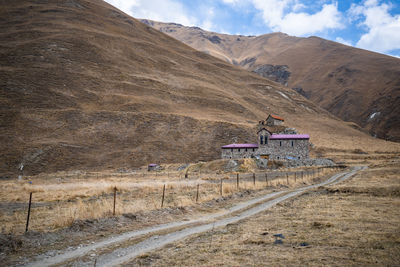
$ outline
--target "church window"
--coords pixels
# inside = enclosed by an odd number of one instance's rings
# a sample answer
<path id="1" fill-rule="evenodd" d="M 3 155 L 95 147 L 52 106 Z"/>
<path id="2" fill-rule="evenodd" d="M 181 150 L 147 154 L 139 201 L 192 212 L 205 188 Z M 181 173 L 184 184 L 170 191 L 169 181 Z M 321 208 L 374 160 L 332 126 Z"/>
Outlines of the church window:
<path id="1" fill-rule="evenodd" d="M 263 137 L 264 136 L 260 135 L 260 143 L 262 146 L 263 142 Z"/>

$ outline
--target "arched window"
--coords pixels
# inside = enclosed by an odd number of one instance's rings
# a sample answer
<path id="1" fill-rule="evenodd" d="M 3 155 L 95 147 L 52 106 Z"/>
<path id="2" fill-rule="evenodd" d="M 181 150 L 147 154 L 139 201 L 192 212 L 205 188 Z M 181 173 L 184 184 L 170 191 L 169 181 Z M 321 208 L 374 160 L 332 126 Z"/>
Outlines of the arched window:
<path id="1" fill-rule="evenodd" d="M 264 139 L 265 144 L 268 144 L 268 136 L 266 135 L 265 134 Z"/>
<path id="2" fill-rule="evenodd" d="M 291 141 L 291 145 L 293 148 L 294 144 L 294 141 Z"/>
<path id="3" fill-rule="evenodd" d="M 280 141 L 280 146 L 282 146 L 282 141 Z"/>
<path id="4" fill-rule="evenodd" d="M 263 144 L 263 137 L 264 136 L 260 135 L 260 144 Z"/>

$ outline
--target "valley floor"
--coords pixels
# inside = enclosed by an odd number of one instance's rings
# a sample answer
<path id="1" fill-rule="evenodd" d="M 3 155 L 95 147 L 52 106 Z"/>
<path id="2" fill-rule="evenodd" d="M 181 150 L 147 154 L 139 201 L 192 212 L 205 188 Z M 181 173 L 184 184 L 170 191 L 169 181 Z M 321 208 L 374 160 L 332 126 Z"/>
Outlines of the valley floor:
<path id="1" fill-rule="evenodd" d="M 361 265 L 397 266 L 400 260 L 400 162 L 398 157 L 378 164 L 371 164 L 369 169 L 360 172 L 350 180 L 333 186 L 322 187 L 285 202 L 248 219 L 192 237 L 167 246 L 163 249 L 142 255 L 130 263 L 131 266 L 169 266 L 173 265 L 186 266 L 274 266 L 278 265 L 291 266 L 307 265 L 318 266 L 324 265 L 337 266 Z M 285 237 L 280 244 L 274 244 L 275 240 L 274 234 L 281 234 Z"/>
<path id="2" fill-rule="evenodd" d="M 160 266 L 181 265 L 224 265 L 228 266 L 251 265 L 298 265 L 302 264 L 317 265 L 396 265 L 400 259 L 400 210 L 400 158 L 398 154 L 386 153 L 372 155 L 332 151 L 324 155 L 336 159 L 343 159 L 347 165 L 369 165 L 368 169 L 361 171 L 349 180 L 334 185 L 317 188 L 275 206 L 249 218 L 185 238 L 148 253 L 141 254 L 131 261 L 130 265 Z M 335 174 L 338 170 L 325 170 L 314 177 L 310 176 L 294 183 L 292 172 L 288 188 L 285 176 L 270 180 L 267 187 L 262 177 L 258 176 L 254 186 L 251 175 L 247 181 L 241 181 L 242 188 L 237 190 L 234 177 L 225 177 L 223 197 L 219 196 L 218 184 L 224 176 L 212 178 L 208 176 L 189 179 L 189 184 L 182 185 L 179 177 L 153 177 L 157 190 L 147 187 L 137 188 L 145 178 L 128 181 L 123 178 L 107 178 L 113 182 L 93 189 L 97 176 L 89 184 L 90 190 L 80 184 L 71 196 L 62 191 L 55 191 L 50 202 L 36 207 L 36 212 L 42 211 L 45 216 L 40 218 L 34 213 L 34 219 L 44 225 L 51 219 L 50 215 L 58 213 L 57 205 L 72 205 L 76 211 L 82 204 L 96 201 L 93 197 L 106 199 L 105 203 L 109 203 L 112 198 L 109 187 L 118 180 L 125 189 L 118 193 L 119 206 L 116 217 L 104 211 L 91 218 L 71 221 L 68 225 L 56 225 L 49 223 L 44 228 L 37 222 L 27 234 L 20 234 L 25 211 L 14 204 L 7 208 L 1 207 L 0 219 L 12 226 L 10 208 L 16 215 L 21 209 L 21 214 L 12 219 L 20 221 L 13 232 L 6 233 L 4 228 L 1 235 L 0 258 L 4 264 L 15 265 L 53 257 L 61 252 L 76 251 L 103 240 L 163 223 L 192 220 L 210 214 L 221 213 L 240 203 L 274 192 L 289 190 L 319 182 Z M 79 261 L 66 263 L 76 265 L 87 261 L 92 262 L 101 254 L 108 253 L 121 246 L 128 246 L 146 239 L 149 235 L 143 235 L 106 249 L 91 252 Z M 166 181 L 172 183 L 163 209 L 159 208 L 160 185 Z M 17 203 L 19 196 L 16 191 L 11 195 L 2 195 L 3 203 Z M 149 197 L 140 210 L 129 206 L 130 201 L 136 202 L 145 196 Z M 206 189 L 200 197 L 199 204 L 195 203 L 195 188 L 198 183 Z M 282 244 L 275 244 L 274 234 L 283 234 Z M 43 182 L 43 186 L 47 183 L 47 189 L 55 187 L 52 182 Z M 51 194 L 42 191 L 42 197 L 50 198 Z M 11 190 L 9 183 L 3 182 L 2 186 Z M 76 180 L 72 179 L 67 185 L 75 184 Z M 177 231 L 179 227 L 167 231 Z M 110 210 L 110 204 L 105 209 Z"/>

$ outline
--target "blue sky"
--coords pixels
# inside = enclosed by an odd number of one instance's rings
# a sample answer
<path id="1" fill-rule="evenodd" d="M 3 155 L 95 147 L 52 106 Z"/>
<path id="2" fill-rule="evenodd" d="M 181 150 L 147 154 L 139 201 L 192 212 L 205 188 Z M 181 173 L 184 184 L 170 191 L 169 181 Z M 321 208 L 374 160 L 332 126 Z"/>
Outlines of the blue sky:
<path id="1" fill-rule="evenodd" d="M 251 35 L 259 35 L 278 31 L 301 37 L 316 36 L 353 46 L 389 55 L 400 57 L 400 0 L 391 1 L 375 0 L 339 0 L 335 1 L 329 0 L 105 0 L 133 17 L 150 19 L 165 22 L 173 22 L 182 24 L 186 26 L 197 26 L 209 31 L 232 34 Z"/>

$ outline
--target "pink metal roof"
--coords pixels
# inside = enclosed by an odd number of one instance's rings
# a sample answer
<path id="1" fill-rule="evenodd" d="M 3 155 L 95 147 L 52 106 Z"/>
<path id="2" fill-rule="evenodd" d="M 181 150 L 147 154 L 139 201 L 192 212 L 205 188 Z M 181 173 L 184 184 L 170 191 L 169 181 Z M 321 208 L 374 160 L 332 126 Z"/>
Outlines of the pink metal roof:
<path id="1" fill-rule="evenodd" d="M 224 149 L 237 148 L 258 148 L 258 144 L 231 144 L 227 145 L 221 147 Z"/>
<path id="2" fill-rule="evenodd" d="M 275 140 L 273 139 L 308 139 L 311 137 L 307 134 L 274 134 L 269 137 L 269 139 Z"/>

